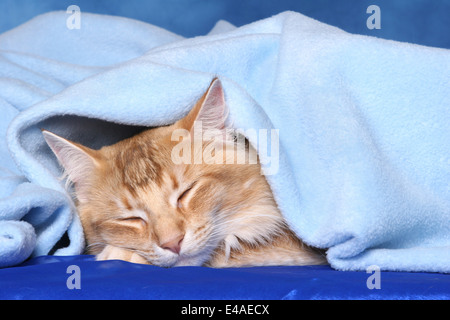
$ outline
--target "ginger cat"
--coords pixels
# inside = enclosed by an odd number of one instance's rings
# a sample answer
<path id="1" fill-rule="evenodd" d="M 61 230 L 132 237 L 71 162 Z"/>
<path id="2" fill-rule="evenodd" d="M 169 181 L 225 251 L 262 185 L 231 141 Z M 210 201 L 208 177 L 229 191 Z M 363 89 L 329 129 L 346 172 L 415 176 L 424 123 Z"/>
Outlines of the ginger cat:
<path id="1" fill-rule="evenodd" d="M 96 255 L 98 260 L 117 259 L 166 267 L 181 266 L 238 267 L 247 266 L 325 264 L 326 260 L 320 252 L 307 246 L 291 231 L 279 210 L 258 162 L 239 164 L 235 163 L 211 164 L 196 162 L 193 155 L 183 158 L 193 160 L 186 163 L 174 163 L 173 158 L 173 149 L 180 141 L 173 141 L 173 132 L 180 129 L 194 151 L 194 123 L 200 123 L 204 131 L 213 130 L 224 138 L 222 143 L 234 146 L 240 142 L 225 127 L 227 110 L 222 85 L 218 79 L 214 79 L 204 95 L 184 118 L 169 126 L 149 129 L 135 136 L 99 150 L 94 150 L 70 141 L 44 130 L 43 135 L 65 170 L 68 180 L 74 184 L 77 208 L 83 225 L 87 244 L 87 253 Z M 247 153 L 255 150 L 246 142 L 242 149 Z M 202 152 L 212 141 L 202 142 Z"/>

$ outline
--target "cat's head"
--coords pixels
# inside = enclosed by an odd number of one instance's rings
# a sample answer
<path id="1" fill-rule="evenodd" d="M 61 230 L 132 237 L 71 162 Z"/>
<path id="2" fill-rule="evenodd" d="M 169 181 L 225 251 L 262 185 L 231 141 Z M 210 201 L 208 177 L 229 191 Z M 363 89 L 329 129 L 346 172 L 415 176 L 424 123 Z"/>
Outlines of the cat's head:
<path id="1" fill-rule="evenodd" d="M 108 245 L 129 250 L 138 254 L 151 264 L 162 266 L 189 265 L 201 265 L 208 261 L 218 248 L 227 250 L 239 246 L 239 241 L 245 241 L 251 244 L 261 242 L 280 225 L 282 220 L 266 180 L 260 173 L 260 165 L 256 162 L 239 164 L 235 162 L 238 153 L 233 153 L 231 160 L 222 146 L 233 146 L 249 155 L 251 148 L 246 142 L 241 146 L 225 127 L 227 110 L 221 82 L 215 78 L 203 96 L 186 116 L 172 125 L 150 129 L 130 138 L 97 150 L 72 142 L 47 131 L 42 134 L 64 168 L 69 181 L 73 183 L 79 213 L 85 233 L 89 254 L 100 254 Z M 213 139 L 196 141 L 194 129 L 212 133 Z"/>

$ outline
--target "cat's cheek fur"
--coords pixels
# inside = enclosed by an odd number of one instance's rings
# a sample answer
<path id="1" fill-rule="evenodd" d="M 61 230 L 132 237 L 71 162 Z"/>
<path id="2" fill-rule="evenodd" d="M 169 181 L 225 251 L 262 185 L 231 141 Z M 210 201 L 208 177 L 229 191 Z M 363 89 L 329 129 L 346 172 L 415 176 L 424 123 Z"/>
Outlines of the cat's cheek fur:
<path id="1" fill-rule="evenodd" d="M 209 256 L 204 254 L 200 254 L 196 256 L 191 256 L 187 257 L 181 256 L 173 266 L 175 267 L 182 266 L 202 266 L 209 258 Z"/>
<path id="2" fill-rule="evenodd" d="M 218 240 L 211 239 L 208 233 L 201 234 L 192 233 L 188 231 L 185 236 L 186 240 L 184 246 L 181 251 L 178 260 L 174 266 L 199 266 L 203 265 L 210 259 L 214 252 L 215 248 L 217 248 L 219 244 Z"/>
<path id="3" fill-rule="evenodd" d="M 148 257 L 147 258 L 149 262 L 149 264 L 156 265 L 162 267 L 173 267 L 176 263 L 178 261 L 179 257 L 178 255 L 167 250 L 162 249 L 158 246 L 154 246 L 153 250 L 154 254 Z"/>

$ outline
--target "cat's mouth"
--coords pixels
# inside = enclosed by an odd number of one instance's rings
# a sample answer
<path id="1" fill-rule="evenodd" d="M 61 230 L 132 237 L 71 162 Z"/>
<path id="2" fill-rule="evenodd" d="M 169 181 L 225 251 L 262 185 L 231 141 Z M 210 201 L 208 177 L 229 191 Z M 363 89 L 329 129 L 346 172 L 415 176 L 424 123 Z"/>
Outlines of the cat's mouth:
<path id="1" fill-rule="evenodd" d="M 167 249 L 162 250 L 158 247 L 154 248 L 156 255 L 151 255 L 157 259 L 151 260 L 153 259 L 148 258 L 149 263 L 159 266 L 168 268 L 172 267 L 189 266 L 202 266 L 210 259 L 214 252 L 215 251 L 210 249 L 218 245 L 209 241 L 194 241 L 192 235 L 188 230 L 185 235 L 184 239 L 179 251 L 165 250 Z"/>

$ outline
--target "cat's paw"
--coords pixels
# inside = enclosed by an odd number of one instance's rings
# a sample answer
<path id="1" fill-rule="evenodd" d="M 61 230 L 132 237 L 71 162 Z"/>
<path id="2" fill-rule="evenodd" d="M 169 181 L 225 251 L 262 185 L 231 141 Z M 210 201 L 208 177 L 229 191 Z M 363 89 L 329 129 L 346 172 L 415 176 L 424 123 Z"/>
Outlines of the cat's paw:
<path id="1" fill-rule="evenodd" d="M 96 256 L 96 260 L 100 261 L 103 260 L 122 260 L 134 263 L 143 264 L 148 264 L 147 260 L 145 259 L 140 255 L 132 251 L 117 247 L 109 245 L 107 245 L 103 250 L 103 251 Z"/>

